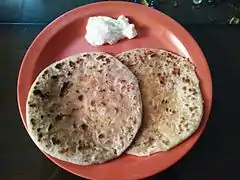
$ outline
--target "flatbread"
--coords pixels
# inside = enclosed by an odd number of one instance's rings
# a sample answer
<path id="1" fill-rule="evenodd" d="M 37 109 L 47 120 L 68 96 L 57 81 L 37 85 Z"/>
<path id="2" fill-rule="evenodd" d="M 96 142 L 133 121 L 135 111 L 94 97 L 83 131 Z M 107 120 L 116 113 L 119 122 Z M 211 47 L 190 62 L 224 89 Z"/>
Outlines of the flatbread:
<path id="1" fill-rule="evenodd" d="M 193 65 L 187 59 L 164 50 L 154 49 L 135 49 L 120 54 L 116 56 L 117 58 L 131 70 L 132 70 L 139 80 L 143 104 L 143 119 L 142 126 L 135 140 L 129 149 L 127 153 L 139 156 L 147 156 L 160 151 L 166 151 L 174 147 L 192 134 L 198 127 L 201 121 L 203 113 L 203 102 L 198 79 Z"/>
<path id="2" fill-rule="evenodd" d="M 140 92 L 137 79 L 130 70 L 114 57 L 106 53 L 97 52 L 99 53 L 84 53 L 64 59 L 53 64 L 44 69 L 36 79 L 30 90 L 27 102 L 27 124 L 29 133 L 36 145 L 43 151 L 59 159 L 76 164 L 85 165 L 100 163 L 110 160 L 119 156 L 125 151 L 133 140 L 141 124 L 142 118 L 142 105 Z"/>

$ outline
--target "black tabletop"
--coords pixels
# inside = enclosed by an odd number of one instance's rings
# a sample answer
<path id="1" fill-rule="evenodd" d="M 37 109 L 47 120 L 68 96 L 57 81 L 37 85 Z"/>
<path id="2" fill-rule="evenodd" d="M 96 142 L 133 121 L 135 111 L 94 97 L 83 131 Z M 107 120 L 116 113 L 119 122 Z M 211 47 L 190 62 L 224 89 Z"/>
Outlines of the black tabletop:
<path id="1" fill-rule="evenodd" d="M 239 169 L 238 161 L 240 161 L 240 142 L 239 138 L 240 130 L 239 106 L 240 78 L 240 26 L 227 24 L 232 17 L 239 18 L 238 5 L 232 1 L 216 1 L 220 4 L 210 6 L 207 0 L 203 1 L 199 9 L 194 8 L 189 0 L 178 0 L 179 6 L 175 7 L 174 1 L 162 1 L 158 4 L 157 8 L 179 21 L 192 35 L 200 45 L 207 59 L 212 74 L 213 84 L 213 106 L 209 121 L 204 132 L 199 140 L 189 153 L 177 163 L 165 171 L 150 178 L 150 179 L 173 180 L 214 180 L 239 179 L 238 173 Z M 53 19 L 63 13 L 73 8 L 94 1 L 66 0 L 0 0 L 0 73 L 1 77 L 0 92 L 1 99 L 0 108 L 1 113 L 0 136 L 0 180 L 74 180 L 80 178 L 65 171 L 54 164 L 43 155 L 37 148 L 31 140 L 24 128 L 18 110 L 16 96 L 16 87 L 19 68 L 24 54 L 32 41 L 41 30 Z M 214 23 L 209 17 L 214 17 Z"/>

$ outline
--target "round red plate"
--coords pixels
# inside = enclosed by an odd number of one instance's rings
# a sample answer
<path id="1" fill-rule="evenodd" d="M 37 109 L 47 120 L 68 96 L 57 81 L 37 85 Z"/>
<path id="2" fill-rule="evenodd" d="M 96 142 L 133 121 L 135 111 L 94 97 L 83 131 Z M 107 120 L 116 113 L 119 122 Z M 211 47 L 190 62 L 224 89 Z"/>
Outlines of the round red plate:
<path id="1" fill-rule="evenodd" d="M 48 65 L 58 60 L 81 52 L 94 51 L 103 51 L 108 52 L 114 55 L 121 52 L 135 48 L 162 48 L 176 53 L 189 58 L 195 64 L 197 73 L 199 77 L 204 100 L 204 116 L 201 124 L 196 133 L 178 146 L 169 151 L 157 153 L 149 157 L 137 157 L 128 155 L 124 155 L 115 160 L 103 164 L 87 166 L 81 166 L 65 162 L 52 157 L 46 154 L 46 156 L 61 167 L 77 175 L 91 179 L 101 179 L 105 180 L 110 179 L 138 179 L 150 176 L 164 170 L 177 161 L 190 150 L 201 134 L 206 124 L 210 112 L 212 97 L 212 85 L 211 78 L 208 66 L 204 56 L 199 47 L 187 31 L 172 19 L 165 15 L 153 9 L 144 6 L 131 3 L 121 2 L 102 2 L 83 6 L 73 10 L 65 14 L 58 18 L 46 27 L 36 38 L 28 50 L 23 60 L 19 75 L 18 84 L 18 103 L 23 122 L 26 128 L 26 110 L 25 106 L 28 92 L 31 85 L 39 72 Z M 89 45 L 84 39 L 86 22 L 90 16 L 99 16 L 97 15 L 116 17 L 123 15 L 127 16 L 136 26 L 139 36 L 131 40 L 123 40 L 115 45 L 107 45 L 95 48 Z"/>

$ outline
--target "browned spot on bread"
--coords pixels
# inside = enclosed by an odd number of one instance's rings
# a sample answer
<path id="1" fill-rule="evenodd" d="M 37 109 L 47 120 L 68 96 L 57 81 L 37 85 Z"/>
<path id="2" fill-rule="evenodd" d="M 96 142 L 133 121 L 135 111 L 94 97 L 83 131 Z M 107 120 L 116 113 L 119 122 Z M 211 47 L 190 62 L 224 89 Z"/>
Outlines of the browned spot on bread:
<path id="1" fill-rule="evenodd" d="M 57 75 L 53 75 L 52 77 L 51 75 L 51 79 L 57 80 L 58 78 L 58 76 Z"/>
<path id="2" fill-rule="evenodd" d="M 56 115 L 55 118 L 56 121 L 59 121 L 63 119 L 64 115 L 60 113 L 61 114 Z"/>
<path id="3" fill-rule="evenodd" d="M 44 98 L 48 95 L 46 95 L 40 90 L 34 90 L 33 93 L 35 96 L 41 96 L 39 97 Z"/>
<path id="4" fill-rule="evenodd" d="M 111 61 L 109 58 L 106 58 L 106 62 L 108 65 Z"/>
<path id="5" fill-rule="evenodd" d="M 37 134 L 38 138 L 38 141 L 40 141 L 43 136 L 43 134 L 41 132 Z"/>
<path id="6" fill-rule="evenodd" d="M 91 106 L 95 106 L 95 102 L 96 104 L 95 100 L 91 100 L 90 102 Z"/>
<path id="7" fill-rule="evenodd" d="M 78 56 L 76 63 L 79 64 L 82 60 L 83 62 L 83 59 L 79 57 Z"/>
<path id="8" fill-rule="evenodd" d="M 61 150 L 60 149 L 59 153 L 63 154 L 69 151 L 69 148 L 65 148 Z"/>
<path id="9" fill-rule="evenodd" d="M 83 95 L 79 95 L 78 98 L 79 101 L 82 101 L 83 99 Z"/>
<path id="10" fill-rule="evenodd" d="M 104 71 L 102 70 L 98 70 L 99 73 L 102 73 Z"/>
<path id="11" fill-rule="evenodd" d="M 105 58 L 105 56 L 103 55 L 101 55 L 96 58 L 97 60 L 101 60 Z"/>
<path id="12" fill-rule="evenodd" d="M 87 130 L 88 126 L 88 124 L 87 126 L 84 122 L 81 126 L 81 127 L 83 130 Z"/>
<path id="13" fill-rule="evenodd" d="M 178 75 L 179 77 L 180 73 L 180 69 L 178 68 L 174 68 L 172 72 L 173 75 Z"/>
<path id="14" fill-rule="evenodd" d="M 57 139 L 56 137 L 52 137 L 51 140 L 51 141 L 53 145 L 57 145 L 61 143 L 61 140 Z"/>
<path id="15" fill-rule="evenodd" d="M 54 126 L 50 123 L 48 127 L 47 131 L 50 131 L 53 127 Z"/>
<path id="16" fill-rule="evenodd" d="M 98 137 L 101 138 L 99 139 L 104 138 L 104 134 L 99 134 Z"/>
<path id="17" fill-rule="evenodd" d="M 61 88 L 59 95 L 60 97 L 64 97 L 67 93 L 68 95 L 68 90 L 72 87 L 73 83 L 69 81 L 68 82 L 64 82 Z"/>
<path id="18" fill-rule="evenodd" d="M 157 57 L 157 54 L 155 53 L 151 53 L 153 54 L 150 54 L 151 59 L 152 58 Z"/>
<path id="19" fill-rule="evenodd" d="M 70 61 L 69 60 L 69 65 L 71 68 L 75 68 L 76 66 L 74 62 Z"/>
<path id="20" fill-rule="evenodd" d="M 90 57 L 90 55 L 88 54 L 84 54 L 83 57 Z"/>
<path id="21" fill-rule="evenodd" d="M 30 119 L 31 124 L 34 126 L 35 126 L 35 119 L 31 118 L 33 119 Z"/>
<path id="22" fill-rule="evenodd" d="M 31 104 L 29 101 L 28 105 L 29 103 L 29 107 L 33 108 L 36 107 L 36 104 L 34 103 Z"/>
<path id="23" fill-rule="evenodd" d="M 57 69 L 61 69 L 63 67 L 64 63 L 59 63 L 55 65 L 56 70 Z"/>
<path id="24" fill-rule="evenodd" d="M 72 74 L 70 71 L 66 74 L 69 76 L 73 75 Z"/>

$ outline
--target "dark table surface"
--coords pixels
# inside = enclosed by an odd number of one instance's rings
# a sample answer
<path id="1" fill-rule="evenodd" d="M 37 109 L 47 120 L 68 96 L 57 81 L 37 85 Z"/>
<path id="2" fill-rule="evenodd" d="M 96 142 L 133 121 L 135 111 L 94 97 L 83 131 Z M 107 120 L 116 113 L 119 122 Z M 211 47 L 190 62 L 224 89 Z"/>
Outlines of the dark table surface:
<path id="1" fill-rule="evenodd" d="M 199 9 L 192 9 L 192 5 L 189 0 L 181 0 L 179 7 L 175 8 L 171 1 L 161 2 L 158 8 L 181 23 L 192 35 L 200 45 L 207 59 L 212 74 L 213 84 L 213 105 L 210 119 L 205 130 L 200 139 L 190 152 L 176 164 L 167 170 L 157 175 L 151 177 L 151 179 L 172 180 L 214 180 L 239 179 L 240 143 L 240 122 L 239 113 L 240 71 L 240 26 L 236 25 L 227 25 L 230 16 L 239 16 L 237 7 L 231 5 L 232 1 L 225 0 L 213 8 L 205 1 Z M 36 147 L 29 137 L 23 126 L 18 110 L 16 98 L 16 85 L 19 68 L 24 54 L 32 41 L 41 30 L 53 19 L 63 13 L 73 8 L 94 1 L 66 0 L 0 0 L 0 73 L 1 77 L 0 92 L 1 99 L 0 108 L 1 112 L 0 139 L 0 180 L 74 180 L 80 178 L 69 173 L 58 167 L 46 158 Z M 216 19 L 214 22 L 208 20 L 210 16 Z"/>

